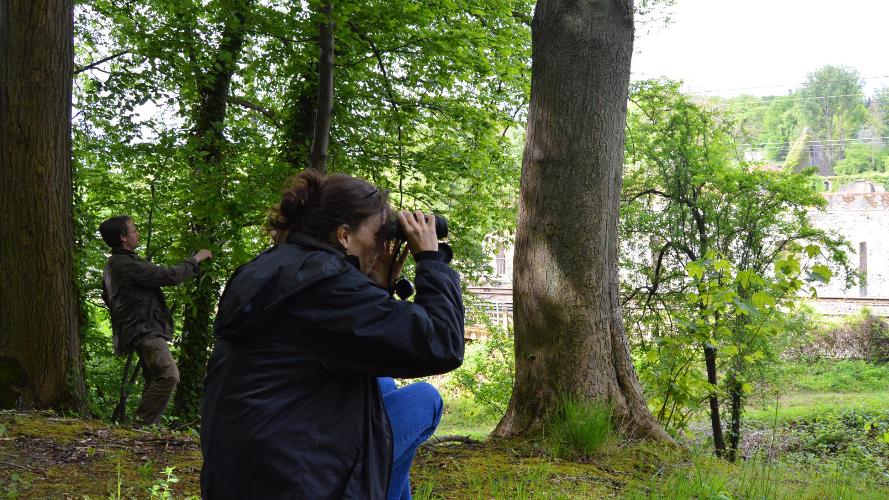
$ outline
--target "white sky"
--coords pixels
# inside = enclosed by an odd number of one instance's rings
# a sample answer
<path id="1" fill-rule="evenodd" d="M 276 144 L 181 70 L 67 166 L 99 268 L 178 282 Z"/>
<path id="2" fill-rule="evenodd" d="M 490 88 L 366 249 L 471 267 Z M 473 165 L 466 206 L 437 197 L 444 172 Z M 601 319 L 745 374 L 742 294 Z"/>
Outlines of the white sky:
<path id="1" fill-rule="evenodd" d="M 757 95 L 780 95 L 800 86 L 808 73 L 826 64 L 850 66 L 858 70 L 865 82 L 865 93 L 869 95 L 876 89 L 889 85 L 889 0 L 677 0 L 672 12 L 673 23 L 646 35 L 644 28 L 637 33 L 633 65 L 633 80 L 663 76 L 685 81 L 684 90 L 694 92 L 718 90 L 711 95 L 733 96 L 743 93 Z M 733 90 L 742 87 L 763 87 L 770 87 Z"/>

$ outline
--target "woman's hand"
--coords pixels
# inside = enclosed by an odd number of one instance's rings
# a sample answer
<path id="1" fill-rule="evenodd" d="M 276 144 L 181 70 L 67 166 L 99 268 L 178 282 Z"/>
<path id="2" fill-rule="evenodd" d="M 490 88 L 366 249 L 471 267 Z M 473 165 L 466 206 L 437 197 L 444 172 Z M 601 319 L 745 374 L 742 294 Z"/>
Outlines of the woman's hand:
<path id="1" fill-rule="evenodd" d="M 378 254 L 367 276 L 378 285 L 387 289 L 400 277 L 408 253 L 408 247 L 406 246 L 402 249 L 400 255 L 394 257 L 396 249 L 395 241 L 384 241 L 382 251 Z"/>
<path id="2" fill-rule="evenodd" d="M 419 210 L 412 212 L 404 210 L 397 214 L 398 221 L 403 227 L 409 247 L 413 255 L 428 251 L 438 251 L 438 239 L 435 224 L 435 217 L 431 214 L 424 214 Z"/>

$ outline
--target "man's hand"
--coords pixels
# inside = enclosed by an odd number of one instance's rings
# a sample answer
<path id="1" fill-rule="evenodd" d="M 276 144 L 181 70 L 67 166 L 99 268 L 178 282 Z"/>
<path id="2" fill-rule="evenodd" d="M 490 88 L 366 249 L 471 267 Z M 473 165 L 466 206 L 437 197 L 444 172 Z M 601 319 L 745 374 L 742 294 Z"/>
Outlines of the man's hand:
<path id="1" fill-rule="evenodd" d="M 414 256 L 425 251 L 438 251 L 438 240 L 435 225 L 435 217 L 431 214 L 424 214 L 419 210 L 412 212 L 404 210 L 397 214 L 398 219 L 404 230 L 409 248 Z"/>
<path id="2" fill-rule="evenodd" d="M 201 249 L 193 256 L 195 260 L 199 263 L 205 260 L 212 259 L 213 257 L 211 251 L 207 249 Z"/>

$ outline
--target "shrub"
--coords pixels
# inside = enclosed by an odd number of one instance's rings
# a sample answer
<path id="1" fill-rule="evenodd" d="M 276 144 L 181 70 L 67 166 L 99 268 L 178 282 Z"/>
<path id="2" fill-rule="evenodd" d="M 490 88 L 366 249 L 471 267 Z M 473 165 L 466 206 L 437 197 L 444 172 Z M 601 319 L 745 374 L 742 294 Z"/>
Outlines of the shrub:
<path id="1" fill-rule="evenodd" d="M 474 342 L 467 347 L 463 365 L 453 372 L 452 380 L 458 390 L 467 391 L 485 410 L 491 417 L 504 415 L 510 399 L 513 385 L 515 363 L 512 330 L 489 325 L 490 337 L 486 340 Z"/>
<path id="2" fill-rule="evenodd" d="M 578 457 L 588 457 L 595 453 L 611 440 L 614 429 L 612 421 L 612 409 L 608 404 L 598 401 L 594 401 L 572 396 L 563 396 L 547 421 L 547 426 L 544 433 L 544 440 L 547 448 L 557 458 Z"/>

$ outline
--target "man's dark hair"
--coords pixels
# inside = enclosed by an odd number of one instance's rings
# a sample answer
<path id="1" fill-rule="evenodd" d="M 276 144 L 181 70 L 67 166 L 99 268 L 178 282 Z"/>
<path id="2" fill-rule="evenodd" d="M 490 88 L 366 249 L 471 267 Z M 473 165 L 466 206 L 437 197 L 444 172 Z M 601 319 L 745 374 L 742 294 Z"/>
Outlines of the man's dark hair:
<path id="1" fill-rule="evenodd" d="M 127 222 L 132 220 L 131 217 L 125 215 L 123 216 L 117 216 L 107 219 L 100 224 L 99 231 L 104 241 L 109 247 L 114 248 L 121 246 L 121 236 L 127 235 L 128 231 Z"/>

